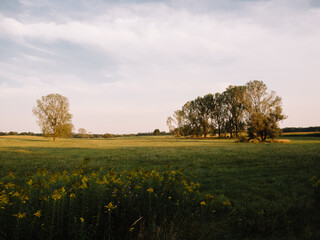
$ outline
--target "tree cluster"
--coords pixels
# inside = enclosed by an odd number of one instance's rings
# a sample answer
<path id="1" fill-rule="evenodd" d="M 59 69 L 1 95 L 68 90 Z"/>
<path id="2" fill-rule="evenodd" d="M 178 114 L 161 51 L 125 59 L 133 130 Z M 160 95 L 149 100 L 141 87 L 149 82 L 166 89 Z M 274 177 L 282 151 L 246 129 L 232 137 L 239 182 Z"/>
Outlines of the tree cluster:
<path id="1" fill-rule="evenodd" d="M 222 136 L 239 137 L 240 133 L 246 131 L 249 138 L 264 141 L 268 138 L 275 138 L 282 132 L 277 123 L 287 117 L 282 112 L 282 105 L 281 98 L 273 91 L 269 92 L 266 85 L 261 81 L 254 80 L 247 83 L 243 86 L 230 86 L 222 93 L 208 94 L 202 97 L 199 97 L 184 104 L 180 110 L 176 110 L 172 117 L 168 117 L 167 122 L 170 132 L 177 136 L 198 136 L 217 135 L 220 139 Z"/>

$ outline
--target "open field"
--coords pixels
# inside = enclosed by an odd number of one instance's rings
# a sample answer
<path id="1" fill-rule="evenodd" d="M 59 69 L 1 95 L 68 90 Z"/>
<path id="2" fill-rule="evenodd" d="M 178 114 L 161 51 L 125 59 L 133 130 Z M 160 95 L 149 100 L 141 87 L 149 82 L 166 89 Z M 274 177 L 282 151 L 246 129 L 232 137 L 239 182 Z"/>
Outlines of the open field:
<path id="1" fill-rule="evenodd" d="M 319 230 L 320 222 L 314 208 L 315 200 L 313 188 L 309 181 L 312 176 L 319 177 L 320 169 L 320 138 L 306 137 L 290 137 L 290 143 L 268 144 L 235 143 L 234 140 L 218 139 L 178 139 L 170 136 L 148 137 L 136 137 L 105 139 L 58 139 L 55 143 L 47 138 L 19 136 L 0 137 L 0 173 L 1 179 L 6 179 L 9 172 L 15 172 L 17 182 L 22 181 L 27 176 L 35 173 L 38 168 L 45 168 L 52 172 L 65 170 L 70 171 L 80 164 L 85 158 L 89 158 L 91 167 L 97 170 L 101 167 L 118 171 L 142 168 L 149 170 L 170 166 L 173 170 L 184 169 L 184 174 L 187 179 L 200 183 L 200 192 L 204 194 L 209 193 L 221 198 L 230 199 L 234 210 L 230 220 L 230 225 L 224 234 L 224 238 L 272 239 L 276 238 L 291 239 L 315 239 L 320 236 Z"/>

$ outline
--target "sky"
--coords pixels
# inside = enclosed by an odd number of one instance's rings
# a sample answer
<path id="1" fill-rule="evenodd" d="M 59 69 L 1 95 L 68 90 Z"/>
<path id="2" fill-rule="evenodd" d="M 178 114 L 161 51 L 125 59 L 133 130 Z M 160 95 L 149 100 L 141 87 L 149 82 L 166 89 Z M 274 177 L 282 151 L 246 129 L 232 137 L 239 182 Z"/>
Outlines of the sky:
<path id="1" fill-rule="evenodd" d="M 229 85 L 242 85 L 252 80 L 262 80 L 270 90 L 274 90 L 282 99 L 284 114 L 289 117 L 279 124 L 283 127 L 320 126 L 320 0 L 117 0 L 0 0 L 0 131 L 41 132 L 31 109 L 36 106 L 36 100 L 50 93 L 58 93 L 68 98 L 75 129 L 83 128 L 93 133 L 127 133 L 150 132 L 157 128 L 167 132 L 166 119 L 170 116 L 186 102 L 209 93 L 223 92 Z"/>

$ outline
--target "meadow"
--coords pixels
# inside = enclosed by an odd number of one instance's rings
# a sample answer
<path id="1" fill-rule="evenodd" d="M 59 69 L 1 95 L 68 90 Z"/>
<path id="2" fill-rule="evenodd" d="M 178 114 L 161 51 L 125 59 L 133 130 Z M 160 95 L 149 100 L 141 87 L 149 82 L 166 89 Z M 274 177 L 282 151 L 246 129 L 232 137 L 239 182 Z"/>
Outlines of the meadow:
<path id="1" fill-rule="evenodd" d="M 317 203 L 319 195 L 318 186 L 310 182 L 310 178 L 318 179 L 320 175 L 320 137 L 284 137 L 291 142 L 283 143 L 238 143 L 230 139 L 205 139 L 177 138 L 170 136 L 131 137 L 104 139 L 59 139 L 55 142 L 48 138 L 20 136 L 2 136 L 0 140 L 0 181 L 4 184 L 11 181 L 17 184 L 23 184 L 35 176 L 39 169 L 45 169 L 51 174 L 66 172 L 70 173 L 82 165 L 85 158 L 93 175 L 116 173 L 125 173 L 119 179 L 131 171 L 139 172 L 141 168 L 143 173 L 137 181 L 145 182 L 145 174 L 152 179 L 153 189 L 160 189 L 156 178 L 151 174 L 152 170 L 159 173 L 160 179 L 173 178 L 174 172 L 180 172 L 184 176 L 176 179 L 177 197 L 186 198 L 179 194 L 179 189 L 178 179 L 189 186 L 199 183 L 199 196 L 195 197 L 188 196 L 189 201 L 184 201 L 199 214 L 194 216 L 194 223 L 196 227 L 199 222 L 202 231 L 195 230 L 187 235 L 179 234 L 165 235 L 170 239 L 236 239 L 320 239 L 320 209 Z M 190 199 L 196 199 L 198 206 L 208 205 L 207 195 L 215 197 L 215 201 L 221 205 L 212 205 L 217 212 L 214 218 L 206 219 L 211 227 L 204 229 L 203 219 L 207 210 L 201 208 L 191 207 Z M 145 227 L 145 235 L 126 235 L 126 239 L 162 239 L 159 234 L 152 237 L 147 237 L 149 230 Z M 147 199 L 152 197 L 148 195 L 142 195 Z M 10 174 L 14 174 L 14 179 L 10 179 Z M 113 239 L 111 235 L 105 238 Z M 151 200 L 145 204 L 150 204 Z M 182 231 L 187 231 L 182 227 Z"/>

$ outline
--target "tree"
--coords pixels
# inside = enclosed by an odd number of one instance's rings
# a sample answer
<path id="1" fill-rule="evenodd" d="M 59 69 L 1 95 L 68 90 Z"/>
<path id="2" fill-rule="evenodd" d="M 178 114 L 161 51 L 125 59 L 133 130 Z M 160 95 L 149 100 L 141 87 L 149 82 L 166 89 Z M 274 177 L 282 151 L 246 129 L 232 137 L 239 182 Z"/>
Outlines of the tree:
<path id="1" fill-rule="evenodd" d="M 174 134 L 175 130 L 174 124 L 174 120 L 170 115 L 167 119 L 167 122 L 166 122 L 169 129 L 169 132 L 172 134 Z"/>
<path id="2" fill-rule="evenodd" d="M 33 113 L 38 119 L 38 123 L 42 130 L 44 136 L 52 136 L 54 142 L 57 137 L 67 137 L 71 134 L 73 127 L 71 120 L 73 116 L 69 112 L 69 102 L 67 98 L 59 94 L 51 94 L 42 97 L 41 100 L 37 100 L 37 106 L 33 108 Z"/>
<path id="3" fill-rule="evenodd" d="M 226 122 L 226 115 L 225 98 L 224 94 L 216 93 L 214 96 L 213 108 L 212 115 L 213 116 L 211 116 L 218 130 L 218 135 L 220 139 L 221 137 L 221 132 Z"/>
<path id="4" fill-rule="evenodd" d="M 212 94 L 208 94 L 203 97 L 199 97 L 192 101 L 194 110 L 194 116 L 197 128 L 197 132 L 204 135 L 205 139 L 208 134 L 211 126 L 210 115 L 213 104 L 213 96 Z"/>
<path id="5" fill-rule="evenodd" d="M 86 129 L 82 128 L 80 128 L 79 127 L 78 132 L 81 138 L 88 138 L 89 137 Z"/>
<path id="6" fill-rule="evenodd" d="M 233 130 L 235 133 L 237 138 L 239 136 L 239 132 L 243 130 L 244 128 L 245 122 L 244 117 L 245 103 L 244 105 L 245 87 L 243 86 L 229 86 L 224 93 L 225 99 L 226 112 L 228 121 L 227 122 L 228 128 L 230 133 L 230 137 L 233 137 Z"/>
<path id="7" fill-rule="evenodd" d="M 248 134 L 250 138 L 254 138 L 260 140 L 258 141 L 264 142 L 268 138 L 276 138 L 280 134 L 281 130 L 278 125 L 278 122 L 285 119 L 286 117 L 282 112 L 282 104 L 281 99 L 274 91 L 268 92 L 267 90 L 267 86 L 261 81 L 254 80 L 247 83 L 246 86 L 245 103 L 245 107 L 247 115 Z"/>
<path id="8" fill-rule="evenodd" d="M 185 116 L 184 118 L 184 112 L 181 110 L 177 110 L 175 111 L 174 112 L 173 116 L 175 120 L 172 122 L 175 122 L 177 126 L 176 130 L 175 131 L 175 135 L 179 137 L 183 134 L 183 128 L 185 124 L 184 123 Z M 173 118 L 169 119 L 172 120 L 172 119 Z"/>
<path id="9" fill-rule="evenodd" d="M 160 135 L 160 130 L 159 129 L 155 129 L 153 132 L 153 135 Z"/>

